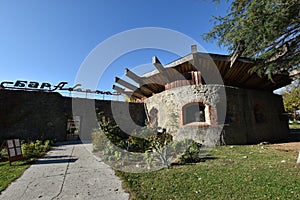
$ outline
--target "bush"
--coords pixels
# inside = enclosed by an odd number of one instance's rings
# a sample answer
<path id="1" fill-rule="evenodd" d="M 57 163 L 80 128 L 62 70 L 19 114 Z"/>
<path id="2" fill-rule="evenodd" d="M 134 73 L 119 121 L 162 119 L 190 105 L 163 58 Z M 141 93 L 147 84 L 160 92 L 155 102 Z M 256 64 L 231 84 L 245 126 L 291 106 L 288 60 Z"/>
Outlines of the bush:
<path id="1" fill-rule="evenodd" d="M 8 158 L 8 153 L 6 148 L 2 148 L 4 149 L 0 149 L 0 161 L 6 161 Z"/>
<path id="2" fill-rule="evenodd" d="M 146 163 L 146 167 L 150 168 L 160 161 L 163 166 L 168 167 L 171 163 L 173 159 L 178 158 L 180 163 L 186 163 L 199 162 L 201 159 L 201 152 L 203 154 L 202 145 L 192 140 L 174 141 L 172 135 L 168 134 L 165 129 L 152 127 L 148 125 L 134 132 L 130 135 L 122 132 L 119 127 L 103 115 L 103 113 L 98 113 L 98 121 L 100 128 L 94 130 L 92 134 L 93 146 L 93 151 L 99 151 L 104 161 L 113 162 L 118 162 L 122 165 L 123 161 L 127 159 L 126 155 L 130 156 L 132 162 L 136 161 L 131 153 L 143 153 L 142 160 Z"/>
<path id="3" fill-rule="evenodd" d="M 201 153 L 204 153 L 202 149 L 201 150 L 202 144 L 196 142 L 192 140 L 185 140 L 180 142 L 176 145 L 183 146 L 187 146 L 186 151 L 182 154 L 178 155 L 178 159 L 180 160 L 180 163 L 193 163 L 198 162 L 200 161 L 202 157 Z"/>
<path id="4" fill-rule="evenodd" d="M 22 142 L 21 146 L 24 159 L 38 158 L 42 156 L 48 151 L 51 149 L 51 141 L 47 140 L 43 142 L 39 140 L 34 141 L 36 142 L 32 141 L 27 143 L 23 141 Z"/>

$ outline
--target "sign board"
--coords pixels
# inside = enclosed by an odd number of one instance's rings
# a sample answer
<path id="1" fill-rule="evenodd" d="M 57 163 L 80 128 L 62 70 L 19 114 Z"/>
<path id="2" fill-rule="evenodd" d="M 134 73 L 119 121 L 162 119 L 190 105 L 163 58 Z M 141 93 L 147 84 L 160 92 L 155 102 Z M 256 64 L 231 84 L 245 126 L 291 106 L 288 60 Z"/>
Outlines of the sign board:
<path id="1" fill-rule="evenodd" d="M 14 82 L 12 81 L 4 81 L 0 83 L 0 89 L 8 89 L 23 90 L 40 91 L 44 91 L 53 92 L 57 90 L 63 90 L 71 92 L 73 91 L 78 92 L 91 93 L 107 95 L 119 95 L 119 93 L 115 94 L 109 91 L 94 90 L 77 88 L 81 86 L 81 84 L 76 84 L 75 86 L 71 87 L 67 87 L 65 86 L 69 83 L 67 82 L 61 82 L 54 86 L 49 83 L 45 82 L 41 83 L 41 84 L 35 81 L 30 81 L 18 80 Z"/>
<path id="2" fill-rule="evenodd" d="M 6 140 L 6 145 L 8 154 L 8 158 L 10 163 L 18 160 L 22 160 L 23 158 L 21 147 L 21 144 L 19 139 L 9 139 L 11 140 Z"/>

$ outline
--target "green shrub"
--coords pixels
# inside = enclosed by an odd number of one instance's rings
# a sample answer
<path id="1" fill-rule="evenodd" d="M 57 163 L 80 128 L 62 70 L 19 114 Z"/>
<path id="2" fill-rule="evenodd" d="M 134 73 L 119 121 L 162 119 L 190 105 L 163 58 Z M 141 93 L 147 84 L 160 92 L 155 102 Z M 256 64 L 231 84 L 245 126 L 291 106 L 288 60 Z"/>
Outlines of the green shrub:
<path id="1" fill-rule="evenodd" d="M 51 141 L 47 140 L 43 142 L 39 140 L 35 140 L 37 141 L 26 142 L 22 141 L 21 145 L 23 156 L 25 159 L 38 158 L 42 156 L 48 151 L 51 149 Z"/>
<path id="2" fill-rule="evenodd" d="M 9 159 L 8 158 L 8 153 L 6 148 L 2 148 L 4 149 L 0 149 L 0 161 L 5 160 Z"/>
<path id="3" fill-rule="evenodd" d="M 92 132 L 93 150 L 96 151 L 100 151 L 105 161 L 114 162 L 121 161 L 127 157 L 125 152 L 144 153 L 143 158 L 147 168 L 151 168 L 153 166 L 158 158 L 164 166 L 168 167 L 171 163 L 173 159 L 178 158 L 183 163 L 200 161 L 202 149 L 200 144 L 192 140 L 174 141 L 172 135 L 168 134 L 165 129 L 158 130 L 160 129 L 148 125 L 128 135 L 120 130 L 121 129 L 101 113 L 97 113 L 98 121 L 100 127 Z M 126 150 L 124 152 L 119 149 Z"/>
<path id="4" fill-rule="evenodd" d="M 201 148 L 202 146 L 203 145 L 192 140 L 183 140 L 185 141 L 178 142 L 176 145 L 181 147 L 176 147 L 179 148 L 186 148 L 185 152 L 179 155 L 178 154 L 178 158 L 181 162 L 182 163 L 193 163 L 198 162 L 200 161 L 202 157 L 201 153 L 203 153 Z"/>

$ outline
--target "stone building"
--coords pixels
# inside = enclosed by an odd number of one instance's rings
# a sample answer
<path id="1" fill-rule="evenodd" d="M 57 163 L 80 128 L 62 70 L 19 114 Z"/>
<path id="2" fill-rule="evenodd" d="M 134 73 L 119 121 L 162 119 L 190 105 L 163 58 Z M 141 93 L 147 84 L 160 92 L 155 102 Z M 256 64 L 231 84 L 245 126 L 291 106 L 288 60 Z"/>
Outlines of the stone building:
<path id="1" fill-rule="evenodd" d="M 135 99 L 135 103 L 64 97 L 55 92 L 37 91 L 31 91 L 27 88 L 0 88 L 0 142 L 6 139 L 17 138 L 26 140 L 47 139 L 53 139 L 60 141 L 68 139 L 68 131 L 75 126 L 78 130 L 79 137 L 84 140 L 90 140 L 92 130 L 97 127 L 96 111 L 101 111 L 108 117 L 116 122 L 125 133 L 129 133 L 145 125 L 146 120 L 154 126 L 165 128 L 172 135 L 175 140 L 181 140 L 186 138 L 208 143 L 242 144 L 257 143 L 263 141 L 282 141 L 288 136 L 288 120 L 284 112 L 282 97 L 273 93 L 274 90 L 290 83 L 290 77 L 285 74 L 274 76 L 272 81 L 265 77 L 259 77 L 254 73 L 248 71 L 256 64 L 252 61 L 245 58 L 220 55 L 199 53 L 193 45 L 191 53 L 164 66 L 160 62 L 157 58 L 153 56 L 153 64 L 157 69 L 140 77 L 126 68 L 126 75 L 138 84 L 134 85 L 116 77 L 116 84 L 112 87 L 117 91 Z"/>
<path id="2" fill-rule="evenodd" d="M 156 68 L 155 70 L 146 74 L 139 76 L 126 68 L 126 76 L 136 82 L 138 87 L 119 78 L 116 78 L 116 84 L 112 87 L 117 91 L 145 104 L 148 120 L 151 123 L 155 126 L 166 128 L 167 132 L 173 135 L 174 139 L 179 140 L 186 138 L 195 140 L 199 142 L 218 142 L 228 144 L 246 144 L 267 141 L 273 142 L 282 140 L 286 138 L 289 132 L 288 125 L 288 120 L 285 116 L 282 97 L 273 93 L 274 90 L 289 84 L 291 80 L 288 75 L 282 74 L 274 76 L 272 81 L 265 77 L 260 77 L 254 73 L 249 73 L 249 70 L 256 64 L 249 59 L 240 57 L 234 57 L 223 55 L 201 53 L 197 52 L 196 47 L 192 45 L 192 52 L 187 55 L 164 66 L 160 62 L 157 57 L 153 57 L 153 63 Z"/>

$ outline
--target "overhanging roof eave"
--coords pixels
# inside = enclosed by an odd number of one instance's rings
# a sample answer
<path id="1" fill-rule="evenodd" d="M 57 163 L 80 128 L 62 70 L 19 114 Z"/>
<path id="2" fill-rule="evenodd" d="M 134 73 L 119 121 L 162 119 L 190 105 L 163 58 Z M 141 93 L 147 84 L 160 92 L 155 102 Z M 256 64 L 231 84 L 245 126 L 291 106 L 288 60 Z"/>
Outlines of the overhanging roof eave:
<path id="1" fill-rule="evenodd" d="M 198 58 L 216 61 L 220 61 L 229 62 L 230 60 L 230 56 L 228 55 L 215 54 L 211 53 L 197 52 L 196 54 Z M 166 69 L 175 67 L 187 62 L 192 62 L 194 58 L 194 54 L 192 53 L 189 54 L 170 63 L 163 66 Z M 240 57 L 237 60 L 237 61 L 245 63 L 249 63 L 254 64 L 254 61 L 248 58 Z M 141 76 L 146 78 L 157 74 L 160 72 L 156 69 L 152 71 L 144 74 L 144 75 Z"/>

